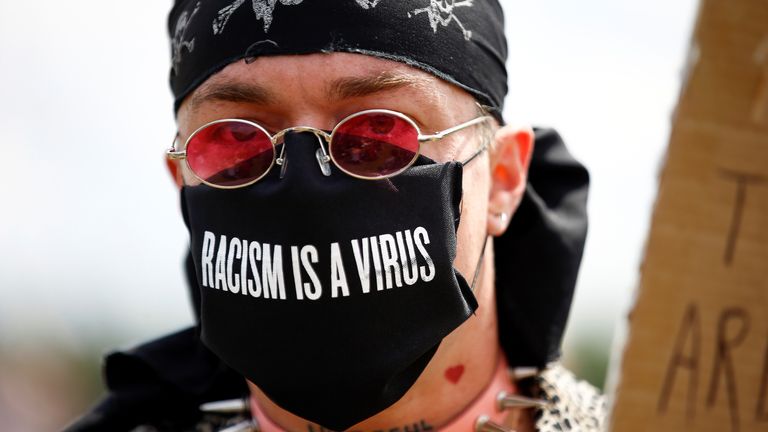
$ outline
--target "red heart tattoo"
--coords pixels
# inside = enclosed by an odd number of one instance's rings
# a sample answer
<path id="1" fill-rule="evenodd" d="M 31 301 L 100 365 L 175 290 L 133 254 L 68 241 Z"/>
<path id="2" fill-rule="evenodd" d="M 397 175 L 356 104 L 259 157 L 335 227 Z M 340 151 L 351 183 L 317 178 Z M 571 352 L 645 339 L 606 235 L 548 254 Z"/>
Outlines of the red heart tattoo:
<path id="1" fill-rule="evenodd" d="M 457 384 L 463 374 L 465 369 L 463 365 L 459 364 L 460 365 L 453 366 L 445 370 L 444 374 L 446 378 L 454 384 Z"/>

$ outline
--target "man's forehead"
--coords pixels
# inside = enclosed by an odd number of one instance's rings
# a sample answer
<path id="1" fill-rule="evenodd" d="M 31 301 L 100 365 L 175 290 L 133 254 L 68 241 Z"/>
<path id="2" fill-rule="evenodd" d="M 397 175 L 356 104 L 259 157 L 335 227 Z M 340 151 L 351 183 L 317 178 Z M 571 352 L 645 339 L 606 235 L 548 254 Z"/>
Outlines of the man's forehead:
<path id="1" fill-rule="evenodd" d="M 261 57 L 252 62 L 236 61 L 212 76 L 196 89 L 187 102 L 190 109 L 195 110 L 206 102 L 218 101 L 245 102 L 263 105 L 278 104 L 284 94 L 295 92 L 305 93 L 310 97 L 321 97 L 330 102 L 401 90 L 406 90 L 423 98 L 436 99 L 443 97 L 450 91 L 451 85 L 425 72 L 401 63 L 364 55 L 344 53 L 323 53 L 317 54 Z"/>

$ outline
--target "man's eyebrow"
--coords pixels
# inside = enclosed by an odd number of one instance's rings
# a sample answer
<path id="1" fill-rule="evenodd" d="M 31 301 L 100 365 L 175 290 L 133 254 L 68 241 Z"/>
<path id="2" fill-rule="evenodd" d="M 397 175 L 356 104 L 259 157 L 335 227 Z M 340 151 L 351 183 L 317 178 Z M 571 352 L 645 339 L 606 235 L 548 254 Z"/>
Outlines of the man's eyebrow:
<path id="1" fill-rule="evenodd" d="M 357 97 L 362 97 L 385 91 L 407 87 L 426 88 L 429 83 L 429 79 L 423 77 L 410 75 L 402 73 L 387 71 L 376 75 L 343 77 L 334 80 L 327 86 L 326 92 L 329 98 L 333 100 L 340 100 Z"/>
<path id="2" fill-rule="evenodd" d="M 190 100 L 190 108 L 194 111 L 201 105 L 206 102 L 212 102 L 221 101 L 265 105 L 276 102 L 276 96 L 266 88 L 258 84 L 252 83 L 214 83 L 201 88 L 200 91 L 195 93 Z"/>
<path id="3" fill-rule="evenodd" d="M 334 80 L 327 85 L 326 92 L 328 98 L 334 100 L 340 100 L 357 97 L 362 97 L 385 91 L 408 87 L 429 89 L 429 79 L 397 72 L 386 71 L 375 75 L 342 77 Z M 220 101 L 264 105 L 274 104 L 277 99 L 276 94 L 258 83 L 213 83 L 200 88 L 191 98 L 189 102 L 190 109 L 194 111 L 200 107 L 203 103 Z"/>

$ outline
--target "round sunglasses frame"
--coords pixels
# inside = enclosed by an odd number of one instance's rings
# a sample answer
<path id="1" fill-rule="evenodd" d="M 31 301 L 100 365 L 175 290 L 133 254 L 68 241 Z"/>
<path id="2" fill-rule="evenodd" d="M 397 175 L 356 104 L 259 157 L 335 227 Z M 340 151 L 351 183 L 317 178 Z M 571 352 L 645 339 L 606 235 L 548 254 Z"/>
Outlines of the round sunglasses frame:
<path id="1" fill-rule="evenodd" d="M 366 180 L 380 180 L 399 175 L 413 165 L 420 153 L 422 143 L 437 141 L 448 135 L 466 128 L 491 120 L 493 117 L 486 115 L 482 115 L 460 124 L 433 134 L 424 135 L 416 123 L 409 117 L 402 113 L 386 109 L 370 109 L 351 114 L 340 121 L 335 125 L 330 134 L 320 129 L 308 126 L 297 126 L 284 129 L 272 135 L 264 127 L 250 120 L 231 118 L 215 120 L 201 126 L 191 133 L 180 150 L 177 149 L 179 134 L 177 133 L 172 146 L 166 153 L 167 158 L 171 160 L 184 160 L 189 171 L 197 180 L 211 187 L 222 189 L 235 189 L 249 186 L 257 182 L 269 173 L 275 164 L 282 165 L 284 161 L 283 154 L 285 146 L 278 158 L 276 145 L 284 135 L 290 132 L 309 132 L 314 134 L 318 139 L 322 153 L 321 162 L 326 163 L 330 161 L 341 171 L 355 178 Z M 212 183 L 200 177 L 190 165 L 186 150 L 191 140 L 201 131 L 213 125 L 226 122 L 233 122 L 246 124 L 255 127 L 268 137 L 272 146 L 273 156 L 269 167 L 258 177 L 245 183 L 231 186 Z M 392 115 L 404 120 L 413 127 L 417 134 L 417 148 L 412 159 L 402 168 L 394 172 L 379 176 L 365 176 L 353 173 L 342 167 L 335 159 L 331 150 L 333 139 L 339 128 L 347 122 L 359 116 L 378 113 Z M 486 143 L 463 163 L 467 163 L 487 148 Z M 323 140 L 329 148 L 327 152 L 323 146 Z"/>

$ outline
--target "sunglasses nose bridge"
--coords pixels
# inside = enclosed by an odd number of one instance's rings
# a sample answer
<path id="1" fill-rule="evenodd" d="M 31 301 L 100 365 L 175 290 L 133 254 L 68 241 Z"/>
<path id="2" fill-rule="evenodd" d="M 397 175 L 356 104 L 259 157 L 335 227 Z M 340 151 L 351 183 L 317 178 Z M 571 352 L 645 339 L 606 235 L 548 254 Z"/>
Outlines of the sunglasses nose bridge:
<path id="1" fill-rule="evenodd" d="M 305 132 L 312 133 L 318 140 L 319 148 L 315 153 L 315 155 L 321 171 L 324 176 L 331 176 L 330 163 L 331 159 L 323 145 L 324 140 L 327 145 L 330 141 L 331 135 L 322 130 L 309 126 L 296 126 L 285 129 L 277 133 L 272 137 L 273 143 L 277 144 L 284 140 L 285 135 L 289 133 L 301 133 Z M 287 166 L 287 158 L 285 155 L 285 145 L 280 156 L 277 160 L 277 164 L 281 166 L 280 178 L 284 177 Z"/>
<path id="2" fill-rule="evenodd" d="M 288 128 L 280 131 L 273 136 L 273 141 L 277 143 L 284 139 L 284 136 L 289 133 L 297 133 L 308 132 L 313 134 L 321 140 L 325 140 L 327 144 L 330 140 L 330 135 L 324 131 L 310 126 L 296 126 L 294 127 Z"/>

